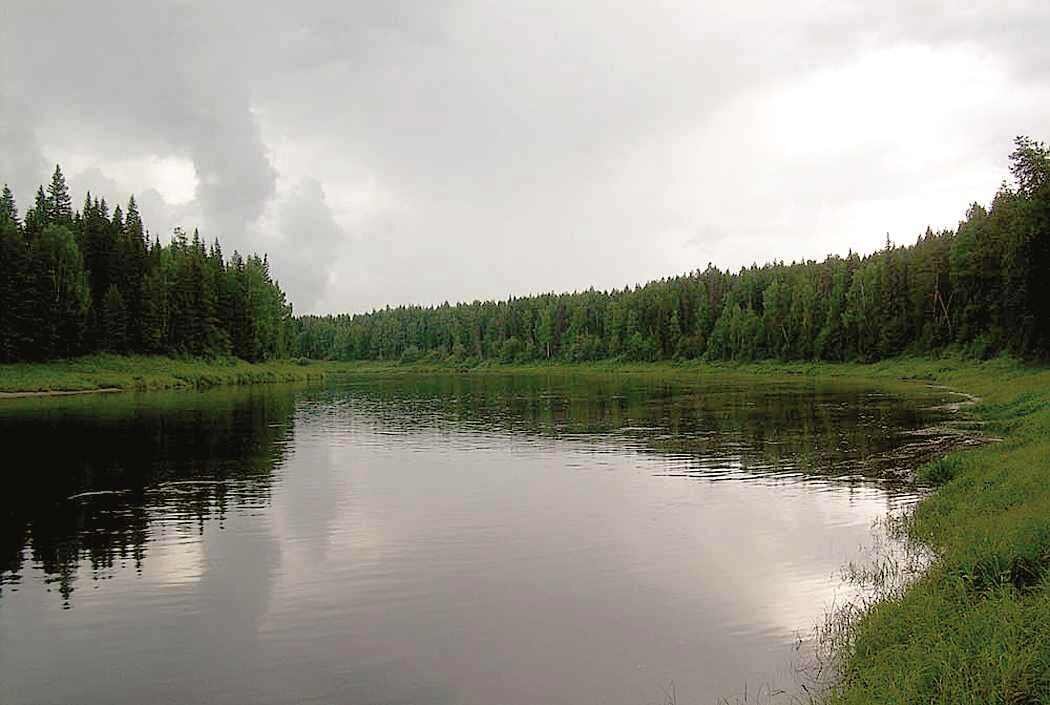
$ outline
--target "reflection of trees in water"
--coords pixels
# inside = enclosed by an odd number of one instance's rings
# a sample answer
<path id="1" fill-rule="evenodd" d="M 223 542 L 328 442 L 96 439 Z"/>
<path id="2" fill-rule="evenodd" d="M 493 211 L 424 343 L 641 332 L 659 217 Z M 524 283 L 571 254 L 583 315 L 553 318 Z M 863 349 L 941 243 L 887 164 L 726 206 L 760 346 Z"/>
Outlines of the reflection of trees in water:
<path id="1" fill-rule="evenodd" d="M 224 517 L 230 508 L 268 503 L 273 469 L 284 458 L 293 430 L 294 398 L 287 390 L 260 387 L 249 390 L 218 390 L 201 394 L 183 393 L 30 401 L 0 407 L 0 442 L 10 462 L 0 506 L 0 587 L 21 581 L 26 550 L 68 604 L 83 560 L 89 562 L 94 576 L 127 562 L 141 569 L 154 519 L 176 517 L 203 530 L 205 520 Z"/>
<path id="2" fill-rule="evenodd" d="M 379 428 L 411 433 L 424 429 L 460 432 L 481 431 L 582 439 L 693 461 L 699 467 L 732 461 L 747 469 L 878 475 L 891 469 L 888 462 L 894 451 L 914 441 L 913 433 L 940 418 L 941 413 L 929 407 L 934 396 L 911 393 L 898 395 L 839 381 L 833 383 L 810 380 L 783 382 L 671 381 L 632 376 L 566 377 L 561 376 L 482 376 L 404 377 L 392 379 L 358 378 L 347 381 L 354 394 L 347 400 L 342 392 L 333 392 L 330 398 Z"/>
<path id="3" fill-rule="evenodd" d="M 143 566 L 153 523 L 160 517 L 202 530 L 207 519 L 223 519 L 230 508 L 268 504 L 273 470 L 286 454 L 293 431 L 296 397 L 285 388 L 258 387 L 210 392 L 33 400 L 0 406 L 0 442 L 9 460 L 5 491 L 0 498 L 0 587 L 20 581 L 27 552 L 68 604 L 82 563 L 87 562 L 96 578 L 121 565 Z M 681 472 L 736 464 L 755 471 L 816 470 L 857 474 L 860 462 L 905 445 L 908 430 L 920 428 L 938 415 L 922 400 L 876 393 L 864 388 L 802 381 L 797 383 L 681 382 L 626 376 L 593 377 L 409 375 L 398 378 L 357 377 L 318 395 L 302 409 L 306 427 L 347 428 L 348 423 L 411 437 L 420 432 L 511 434 L 529 437 L 585 440 L 588 448 L 628 449 L 682 460 Z"/>

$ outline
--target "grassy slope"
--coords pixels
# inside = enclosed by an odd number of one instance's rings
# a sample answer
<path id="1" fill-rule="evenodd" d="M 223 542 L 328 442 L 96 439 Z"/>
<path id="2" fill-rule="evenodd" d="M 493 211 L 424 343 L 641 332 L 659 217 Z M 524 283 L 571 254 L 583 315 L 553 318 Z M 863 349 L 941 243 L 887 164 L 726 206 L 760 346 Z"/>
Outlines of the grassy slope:
<path id="1" fill-rule="evenodd" d="M 882 380 L 916 379 L 940 384 L 981 397 L 975 411 L 987 434 L 1002 440 L 978 448 L 957 452 L 920 470 L 921 476 L 944 485 L 920 505 L 908 523 L 910 533 L 934 549 L 937 559 L 928 573 L 899 597 L 882 601 L 853 626 L 843 654 L 843 681 L 826 696 L 829 703 L 1050 703 L 1050 368 L 1029 368 L 1009 359 L 974 363 L 953 360 L 899 359 L 870 365 L 784 364 L 715 365 L 695 364 L 624 365 L 614 364 L 474 368 L 470 373 L 500 372 L 508 369 L 640 372 L 646 374 L 828 375 Z M 425 371 L 426 367 L 373 364 L 330 366 L 330 370 L 351 369 L 358 372 Z"/>
<path id="2" fill-rule="evenodd" d="M 218 385 L 300 381 L 324 376 L 321 366 L 301 366 L 289 361 L 270 362 L 253 364 L 231 358 L 221 358 L 210 360 L 171 358 L 155 356 L 133 356 L 95 355 L 80 358 L 42 363 L 24 363 L 0 365 L 0 392 L 75 391 L 113 388 L 127 390 L 152 390 L 182 388 L 204 388 Z"/>

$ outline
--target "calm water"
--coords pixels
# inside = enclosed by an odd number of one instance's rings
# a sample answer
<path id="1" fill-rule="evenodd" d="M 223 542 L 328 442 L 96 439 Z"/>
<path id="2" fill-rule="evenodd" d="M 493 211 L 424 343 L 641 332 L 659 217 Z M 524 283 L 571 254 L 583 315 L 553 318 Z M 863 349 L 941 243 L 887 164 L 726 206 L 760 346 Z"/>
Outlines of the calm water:
<path id="1" fill-rule="evenodd" d="M 708 381 L 701 386 L 616 377 L 579 380 L 533 376 L 345 379 L 314 388 L 261 387 L 207 392 L 5 401 L 0 406 L 5 489 L 0 497 L 0 702 L 53 704 L 297 703 L 646 704 L 660 701 L 672 680 L 680 702 L 707 703 L 793 682 L 797 642 L 848 589 L 838 579 L 839 569 L 870 544 L 873 520 L 914 500 L 908 488 L 863 477 L 939 418 L 934 393 L 920 389 L 906 395 L 856 387 Z"/>

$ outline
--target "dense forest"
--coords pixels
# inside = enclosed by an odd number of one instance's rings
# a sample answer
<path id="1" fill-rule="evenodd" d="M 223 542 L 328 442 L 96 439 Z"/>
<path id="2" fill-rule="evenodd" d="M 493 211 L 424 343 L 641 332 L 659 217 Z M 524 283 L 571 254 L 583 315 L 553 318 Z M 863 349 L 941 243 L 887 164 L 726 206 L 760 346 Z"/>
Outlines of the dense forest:
<path id="1" fill-rule="evenodd" d="M 39 188 L 34 204 L 21 219 L 13 195 L 5 185 L 0 204 L 0 361 L 41 360 L 101 351 L 117 353 L 172 353 L 206 356 L 232 354 L 252 361 L 288 355 L 291 351 L 291 309 L 277 283 L 271 279 L 267 260 L 254 255 L 243 257 L 236 252 L 226 261 L 217 240 L 207 247 L 195 231 L 191 238 L 177 229 L 168 245 L 148 236 L 133 197 L 124 211 L 88 194 L 80 211 L 73 211 L 69 189 L 58 166 L 47 189 Z"/>
<path id="2" fill-rule="evenodd" d="M 301 356 L 346 360 L 519 361 L 546 360 L 586 361 L 611 358 L 638 361 L 680 359 L 753 360 L 766 358 L 868 361 L 904 353 L 927 353 L 953 347 L 980 358 L 1001 352 L 1045 359 L 1050 353 L 1050 154 L 1044 144 L 1020 136 L 1010 157 L 1014 185 L 1003 184 L 988 209 L 974 203 L 955 231 L 924 232 L 912 246 L 894 246 L 888 239 L 885 248 L 871 255 L 830 256 L 822 262 L 776 263 L 729 272 L 713 267 L 623 290 L 551 294 L 454 305 L 389 308 L 359 315 L 306 316 L 296 319 L 296 348 Z"/>
<path id="3" fill-rule="evenodd" d="M 956 230 L 925 231 L 912 246 L 887 245 L 872 255 L 829 256 L 826 260 L 756 265 L 733 273 L 708 265 L 706 269 L 621 290 L 544 294 L 497 301 L 391 308 L 353 315 L 292 317 L 292 310 L 263 257 L 234 254 L 226 261 L 218 241 L 206 246 L 195 230 L 191 238 L 177 229 L 168 245 L 149 237 L 132 197 L 124 211 L 88 194 L 80 211 L 73 211 L 68 187 L 58 166 L 47 189 L 38 189 L 34 205 L 20 218 L 12 193 L 4 186 L 0 207 L 0 361 L 41 360 L 99 351 L 204 355 L 232 354 L 250 361 L 294 355 L 318 359 L 475 362 L 708 359 L 715 360 L 802 359 L 869 361 L 904 353 L 922 354 L 954 347 L 979 358 L 1003 352 L 1038 358 L 1050 358 L 1050 153 L 1044 144 L 1020 136 L 1010 157 L 1013 185 L 1004 183 L 987 208 L 974 203 Z"/>

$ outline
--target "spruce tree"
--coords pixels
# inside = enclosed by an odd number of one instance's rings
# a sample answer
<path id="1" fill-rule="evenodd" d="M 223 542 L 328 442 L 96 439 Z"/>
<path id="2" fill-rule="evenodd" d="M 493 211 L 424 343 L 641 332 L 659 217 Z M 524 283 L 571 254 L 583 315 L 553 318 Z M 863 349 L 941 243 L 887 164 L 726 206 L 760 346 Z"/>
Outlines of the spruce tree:
<path id="1" fill-rule="evenodd" d="M 0 195 L 0 221 L 10 221 L 17 225 L 19 224 L 19 219 L 14 197 L 8 185 L 4 184 L 2 192 Z"/>
<path id="2" fill-rule="evenodd" d="M 57 163 L 47 191 L 48 222 L 58 224 L 68 224 L 72 222 L 73 214 L 71 197 L 63 173 Z"/>
<path id="3" fill-rule="evenodd" d="M 165 352 L 171 349 L 169 342 L 170 324 L 169 283 L 171 279 L 171 250 L 162 247 L 159 240 L 155 238 L 146 255 L 142 294 L 141 351 L 152 353 Z"/>
<path id="4" fill-rule="evenodd" d="M 108 216 L 108 208 L 105 200 L 93 199 L 90 192 L 87 196 L 81 218 L 79 238 L 84 264 L 87 274 L 92 305 L 87 328 L 88 345 L 92 349 L 100 349 L 104 347 L 104 333 L 100 317 L 103 309 L 103 299 L 110 286 L 115 283 L 117 275 L 114 271 L 114 258 L 115 241 L 113 226 Z"/>
<path id="5" fill-rule="evenodd" d="M 30 242 L 34 241 L 42 232 L 48 223 L 49 206 L 47 196 L 42 186 L 36 192 L 34 204 L 27 212 L 24 221 L 24 232 L 26 239 Z"/>
<path id="6" fill-rule="evenodd" d="M 121 266 L 118 283 L 127 308 L 128 316 L 127 336 L 129 349 L 140 350 L 143 345 L 144 287 L 147 265 L 147 245 L 145 229 L 133 195 L 129 199 L 122 235 L 119 239 L 121 252 L 120 261 Z"/>
<path id="7" fill-rule="evenodd" d="M 103 338 L 103 348 L 107 351 L 120 354 L 127 352 L 127 310 L 122 296 L 119 289 L 116 285 L 110 285 L 103 299 L 103 304 L 101 316 L 101 323 Z"/>

